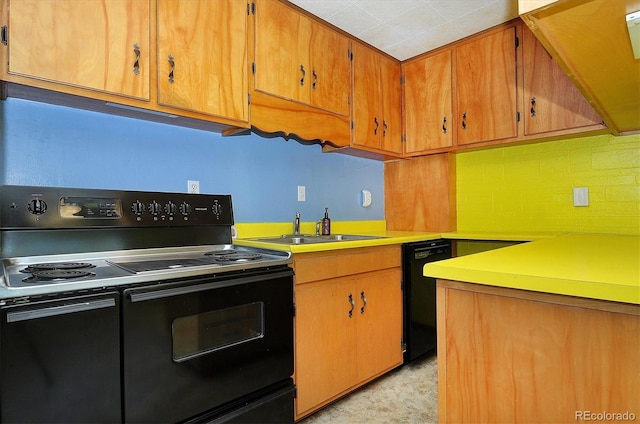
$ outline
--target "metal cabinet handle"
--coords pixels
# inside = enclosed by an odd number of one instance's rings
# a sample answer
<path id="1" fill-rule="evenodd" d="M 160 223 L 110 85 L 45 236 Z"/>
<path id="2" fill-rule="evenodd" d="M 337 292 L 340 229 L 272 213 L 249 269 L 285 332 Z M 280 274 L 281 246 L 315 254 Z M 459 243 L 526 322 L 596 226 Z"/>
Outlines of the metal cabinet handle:
<path id="1" fill-rule="evenodd" d="M 140 52 L 140 47 L 138 43 L 135 43 L 133 47 L 134 47 L 134 52 L 136 56 L 135 61 L 133 67 L 133 72 L 136 76 L 140 74 L 140 68 L 139 64 L 141 51 Z"/>
<path id="2" fill-rule="evenodd" d="M 300 80 L 300 85 L 303 86 L 304 86 L 305 76 L 306 76 L 306 72 L 303 65 L 301 63 L 300 68 L 300 69 L 302 76 Z"/>
<path id="3" fill-rule="evenodd" d="M 7 313 L 7 322 L 17 322 L 30 320 L 74 313 L 88 311 L 105 308 L 114 307 L 116 303 L 115 299 L 110 298 L 91 301 L 83 301 L 75 303 L 30 310 L 11 312 Z"/>
<path id="4" fill-rule="evenodd" d="M 318 80 L 318 76 L 314 68 L 312 71 L 313 81 L 312 85 L 312 89 L 315 90 L 317 85 Z"/>
<path id="5" fill-rule="evenodd" d="M 169 83 L 173 84 L 174 82 L 174 78 L 175 62 L 174 58 L 172 54 L 169 54 L 168 59 L 169 63 L 171 67 L 170 71 L 168 75 L 168 79 Z"/>
<path id="6" fill-rule="evenodd" d="M 362 302 L 363 300 L 363 305 L 360 310 L 361 314 L 363 314 L 365 313 L 365 309 L 367 304 L 367 300 L 364 291 L 362 291 L 360 295 L 361 297 Z"/>
<path id="7" fill-rule="evenodd" d="M 386 137 L 386 133 L 388 128 L 388 126 L 386 122 L 387 121 L 383 119 L 383 137 Z"/>
<path id="8" fill-rule="evenodd" d="M 446 115 L 444 118 L 443 116 L 442 129 L 443 134 L 446 134 L 447 132 L 446 124 L 447 120 Z"/>
<path id="9" fill-rule="evenodd" d="M 348 300 L 351 306 L 351 308 L 348 313 L 350 319 L 351 317 L 352 319 L 353 311 L 355 308 L 356 307 L 355 302 L 351 293 L 350 293 L 348 297 Z"/>
<path id="10" fill-rule="evenodd" d="M 536 98 L 534 97 L 532 97 L 530 101 L 531 106 L 530 111 L 530 115 L 531 117 L 535 117 L 536 115 L 535 107 L 536 103 Z"/>
<path id="11" fill-rule="evenodd" d="M 377 117 L 374 117 L 375 128 L 374 129 L 374 135 L 377 135 L 377 132 L 379 127 L 379 123 L 377 119 Z"/>
<path id="12" fill-rule="evenodd" d="M 467 129 L 466 118 L 466 112 L 463 112 L 462 117 L 462 129 L 465 130 Z"/>

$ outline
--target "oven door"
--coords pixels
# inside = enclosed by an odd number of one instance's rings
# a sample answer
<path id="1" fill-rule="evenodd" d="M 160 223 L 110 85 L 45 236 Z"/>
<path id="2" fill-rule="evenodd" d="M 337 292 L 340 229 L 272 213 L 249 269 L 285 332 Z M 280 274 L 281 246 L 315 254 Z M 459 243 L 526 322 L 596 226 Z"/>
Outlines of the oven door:
<path id="1" fill-rule="evenodd" d="M 126 289 L 123 298 L 123 312 L 124 422 L 178 422 L 196 417 L 210 410 L 256 392 L 290 377 L 293 373 L 293 270 L 284 267 L 277 270 L 246 271 L 235 275 L 223 274 L 219 276 Z"/>
<path id="2" fill-rule="evenodd" d="M 76 296 L 1 307 L 0 348 L 0 423 L 117 423 L 121 421 L 120 350 L 120 295 L 116 292 L 107 292 L 100 294 Z"/>

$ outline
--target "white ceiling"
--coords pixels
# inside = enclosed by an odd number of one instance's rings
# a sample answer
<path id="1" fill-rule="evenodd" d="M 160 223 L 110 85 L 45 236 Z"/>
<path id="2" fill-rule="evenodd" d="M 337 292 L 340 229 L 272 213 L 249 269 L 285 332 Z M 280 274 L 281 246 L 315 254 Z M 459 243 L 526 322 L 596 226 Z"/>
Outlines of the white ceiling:
<path id="1" fill-rule="evenodd" d="M 309 12 L 400 60 L 404 60 L 460 39 L 514 18 L 518 16 L 518 0 L 288 0 Z"/>

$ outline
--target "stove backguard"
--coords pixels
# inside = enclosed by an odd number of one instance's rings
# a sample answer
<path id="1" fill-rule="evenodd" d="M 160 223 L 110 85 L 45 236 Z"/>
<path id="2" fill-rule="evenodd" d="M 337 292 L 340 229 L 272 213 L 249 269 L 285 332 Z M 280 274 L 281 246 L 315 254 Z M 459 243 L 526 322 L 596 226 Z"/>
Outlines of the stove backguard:
<path id="1" fill-rule="evenodd" d="M 0 255 L 5 258 L 10 257 L 168 247 L 230 244 L 233 215 L 231 195 L 223 195 L 170 193 L 20 186 L 0 186 Z"/>

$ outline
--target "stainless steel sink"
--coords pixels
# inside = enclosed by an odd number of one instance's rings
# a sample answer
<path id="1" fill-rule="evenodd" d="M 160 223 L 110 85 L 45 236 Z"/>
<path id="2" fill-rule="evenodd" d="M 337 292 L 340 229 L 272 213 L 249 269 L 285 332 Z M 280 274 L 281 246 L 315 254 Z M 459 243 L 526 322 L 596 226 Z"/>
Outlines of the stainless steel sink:
<path id="1" fill-rule="evenodd" d="M 357 235 L 347 234 L 320 235 L 318 236 L 306 234 L 296 235 L 287 234 L 279 237 L 259 238 L 253 239 L 256 241 L 281 244 L 294 244 L 292 245 L 304 244 L 323 243 L 330 242 L 351 241 L 370 240 L 387 238 L 383 236 Z"/>

